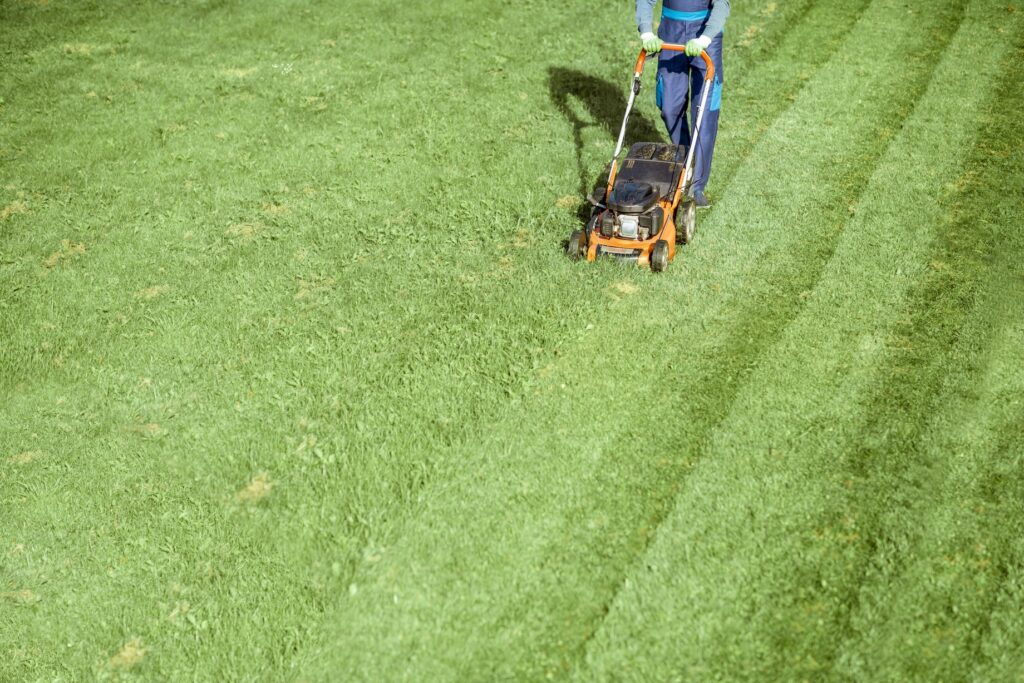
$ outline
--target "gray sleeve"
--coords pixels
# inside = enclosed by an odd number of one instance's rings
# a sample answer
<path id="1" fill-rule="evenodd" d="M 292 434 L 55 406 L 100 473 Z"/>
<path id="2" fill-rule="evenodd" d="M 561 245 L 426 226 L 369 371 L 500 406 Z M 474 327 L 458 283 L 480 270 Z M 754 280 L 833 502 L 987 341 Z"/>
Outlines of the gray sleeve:
<path id="1" fill-rule="evenodd" d="M 653 33 L 653 16 L 654 10 L 657 0 L 636 0 L 636 20 L 640 34 L 651 32 Z M 726 1 L 726 6 L 728 9 L 728 4 Z"/>
<path id="2" fill-rule="evenodd" d="M 713 39 L 719 35 L 724 29 L 726 21 L 730 13 L 730 0 L 713 0 L 711 10 L 710 16 L 706 24 L 703 35 Z M 640 4 L 641 0 L 637 0 L 638 9 Z M 639 17 L 639 8 L 638 10 L 638 19 Z"/>

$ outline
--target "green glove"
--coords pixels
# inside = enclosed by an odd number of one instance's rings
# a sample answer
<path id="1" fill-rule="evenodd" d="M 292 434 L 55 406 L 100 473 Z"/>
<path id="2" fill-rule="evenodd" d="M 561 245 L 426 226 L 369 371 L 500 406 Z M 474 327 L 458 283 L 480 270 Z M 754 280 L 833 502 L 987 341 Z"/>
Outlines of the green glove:
<path id="1" fill-rule="evenodd" d="M 649 54 L 656 54 L 662 50 L 663 41 L 658 38 L 654 33 L 645 33 L 641 35 L 642 47 Z"/>
<path id="2" fill-rule="evenodd" d="M 697 57 L 710 45 L 711 39 L 706 36 L 701 36 L 701 37 L 689 40 L 686 44 L 685 52 L 688 57 Z"/>

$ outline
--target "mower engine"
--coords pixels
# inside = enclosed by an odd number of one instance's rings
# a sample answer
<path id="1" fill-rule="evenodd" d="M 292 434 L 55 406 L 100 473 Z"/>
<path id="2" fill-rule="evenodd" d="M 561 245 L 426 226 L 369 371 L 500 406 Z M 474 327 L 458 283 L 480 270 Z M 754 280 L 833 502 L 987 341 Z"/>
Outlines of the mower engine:
<path id="1" fill-rule="evenodd" d="M 639 226 L 639 216 L 623 215 L 619 215 L 619 233 L 620 237 L 634 239 L 638 238 Z"/>
<path id="2" fill-rule="evenodd" d="M 659 195 L 651 184 L 643 182 L 625 182 L 616 184 L 607 203 L 607 208 L 599 218 L 599 228 L 602 236 L 608 238 L 615 237 L 634 240 L 646 240 L 658 233 L 664 221 L 664 211 L 658 204 Z"/>

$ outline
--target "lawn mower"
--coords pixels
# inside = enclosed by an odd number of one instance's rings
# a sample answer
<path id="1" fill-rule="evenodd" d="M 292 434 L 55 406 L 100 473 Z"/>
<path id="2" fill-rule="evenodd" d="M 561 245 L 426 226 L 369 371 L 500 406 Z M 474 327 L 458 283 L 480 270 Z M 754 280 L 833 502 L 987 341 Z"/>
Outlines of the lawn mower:
<path id="1" fill-rule="evenodd" d="M 641 49 L 634 71 L 633 80 L 624 118 L 610 165 L 606 186 L 597 189 L 589 199 L 593 207 L 585 229 L 572 232 L 566 247 L 566 254 L 574 260 L 582 258 L 592 261 L 604 255 L 650 267 L 652 271 L 662 272 L 674 258 L 677 244 L 687 244 L 693 239 L 697 211 L 691 197 L 695 144 L 689 147 L 655 142 L 638 142 L 631 146 L 620 169 L 618 164 L 631 111 L 640 88 L 647 52 Z M 697 140 L 715 71 L 713 61 L 705 51 L 700 54 L 706 64 L 705 85 L 695 115 L 695 124 L 691 140 Z M 685 51 L 685 45 L 663 44 L 662 51 Z"/>

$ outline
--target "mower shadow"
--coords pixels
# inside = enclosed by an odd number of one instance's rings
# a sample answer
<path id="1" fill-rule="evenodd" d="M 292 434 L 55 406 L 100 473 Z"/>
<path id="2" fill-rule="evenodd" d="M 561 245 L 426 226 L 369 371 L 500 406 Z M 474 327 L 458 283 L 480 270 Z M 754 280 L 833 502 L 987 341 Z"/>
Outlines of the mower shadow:
<path id="1" fill-rule="evenodd" d="M 609 157 L 621 125 L 627 102 L 627 89 L 610 83 L 592 75 L 570 69 L 551 67 L 549 71 L 549 89 L 551 101 L 572 124 L 579 180 L 579 192 L 582 197 L 588 196 L 593 188 L 604 185 L 600 178 L 589 178 L 583 159 L 583 128 L 599 125 L 613 141 L 609 146 Z M 634 109 L 627 132 L 627 147 L 629 140 L 662 141 L 662 135 L 657 126 L 642 114 Z M 594 121 L 587 121 L 580 118 L 572 105 L 572 98 L 582 104 Z M 581 221 L 585 222 L 589 218 L 590 204 L 584 200 L 577 212 Z"/>

